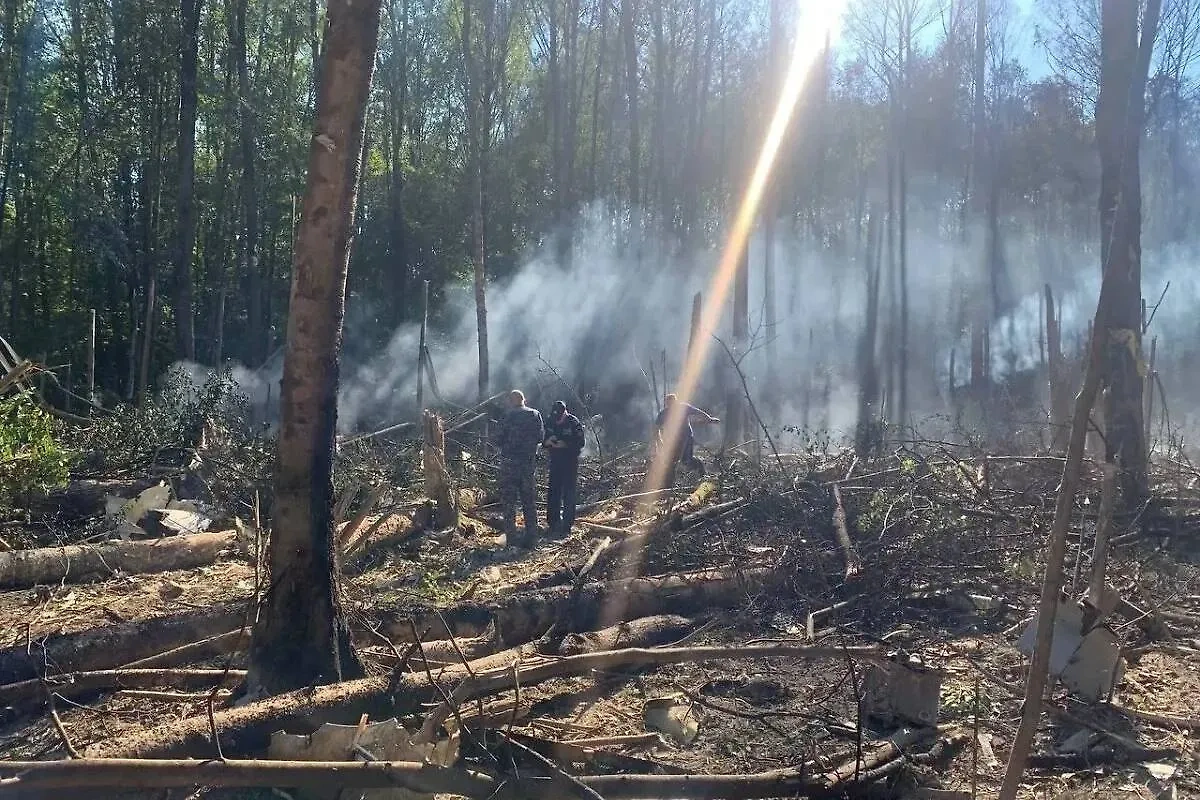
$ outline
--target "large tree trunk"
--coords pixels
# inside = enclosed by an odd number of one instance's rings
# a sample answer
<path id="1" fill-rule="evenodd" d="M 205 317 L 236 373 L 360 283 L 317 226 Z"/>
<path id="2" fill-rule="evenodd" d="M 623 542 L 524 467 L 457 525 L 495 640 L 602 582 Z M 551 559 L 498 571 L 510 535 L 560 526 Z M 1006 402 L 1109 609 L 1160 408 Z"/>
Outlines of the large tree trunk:
<path id="1" fill-rule="evenodd" d="M 1161 0 L 1149 0 L 1142 23 L 1142 42 L 1138 44 L 1138 4 L 1129 0 L 1104 0 L 1102 8 L 1101 77 L 1096 113 L 1097 140 L 1101 163 L 1101 186 L 1099 199 L 1102 270 L 1114 289 L 1105 295 L 1105 306 L 1101 309 L 1102 329 L 1097 331 L 1105 350 L 1105 382 L 1106 460 L 1120 462 L 1123 501 L 1127 509 L 1135 509 L 1148 495 L 1147 456 L 1143 422 L 1143 362 L 1141 352 L 1141 197 L 1139 155 L 1145 112 L 1144 96 L 1150 57 L 1161 9 Z"/>
<path id="2" fill-rule="evenodd" d="M 379 30 L 381 0 L 333 0 L 328 4 L 322 81 L 319 88 L 302 219 L 297 231 L 280 408 L 279 463 L 275 494 L 275 521 L 270 548 L 271 587 L 253 639 L 249 685 L 252 690 L 274 692 L 360 675 L 363 670 L 353 649 L 340 602 L 334 531 L 332 469 L 336 427 L 338 370 L 347 278 L 362 153 L 365 116 Z"/>
<path id="3" fill-rule="evenodd" d="M 195 361 L 195 338 L 192 296 L 192 263 L 196 226 L 194 197 L 197 101 L 197 70 L 199 23 L 202 0 L 181 0 L 180 114 L 178 140 L 179 185 L 177 199 L 178 221 L 175 273 L 175 306 L 176 344 L 178 357 Z"/>

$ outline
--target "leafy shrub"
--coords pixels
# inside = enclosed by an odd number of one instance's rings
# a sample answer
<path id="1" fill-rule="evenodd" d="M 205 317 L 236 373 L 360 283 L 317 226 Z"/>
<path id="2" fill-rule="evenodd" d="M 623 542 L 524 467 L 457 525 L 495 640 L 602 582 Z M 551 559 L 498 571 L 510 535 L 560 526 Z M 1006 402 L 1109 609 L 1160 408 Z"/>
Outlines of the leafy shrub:
<path id="1" fill-rule="evenodd" d="M 79 449 L 87 454 L 81 471 L 96 474 L 106 474 L 141 468 L 161 460 L 171 453 L 197 446 L 206 423 L 219 428 L 230 437 L 243 441 L 251 439 L 247 399 L 240 393 L 230 370 L 212 374 L 201 380 L 194 379 L 184 368 L 174 368 L 166 373 L 153 395 L 140 405 L 126 404 L 114 409 L 113 413 L 97 418 L 91 426 L 77 434 Z"/>
<path id="2" fill-rule="evenodd" d="M 53 419 L 37 405 L 28 391 L 0 399 L 0 503 L 8 504 L 14 497 L 57 487 L 65 483 L 69 475 L 70 459 L 67 453 L 56 440 Z"/>

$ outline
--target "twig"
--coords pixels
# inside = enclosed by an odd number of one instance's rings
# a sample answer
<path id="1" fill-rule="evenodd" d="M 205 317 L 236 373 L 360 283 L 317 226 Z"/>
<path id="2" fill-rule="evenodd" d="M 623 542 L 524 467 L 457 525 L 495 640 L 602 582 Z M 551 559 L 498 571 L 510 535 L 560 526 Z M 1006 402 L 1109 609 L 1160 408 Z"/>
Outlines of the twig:
<path id="1" fill-rule="evenodd" d="M 443 716 L 432 726 L 429 722 L 444 708 L 454 716 L 462 735 L 474 739 L 460 714 L 459 707 L 462 701 L 470 697 L 469 689 L 475 682 L 471 668 L 464 663 L 464 668 L 468 671 L 468 675 L 454 691 L 454 697 L 447 693 L 440 683 L 436 681 L 430 669 L 421 638 L 417 631 L 415 623 L 409 618 L 409 627 L 421 656 L 426 676 L 430 684 L 441 697 L 443 705 L 431 713 L 423 725 L 419 736 L 426 736 L 426 728 L 432 728 L 447 718 Z M 487 749 L 480 746 L 481 750 L 497 763 L 495 758 Z M 432 742 L 433 738 L 430 733 L 428 741 Z"/>
<path id="2" fill-rule="evenodd" d="M 714 335 L 713 338 L 722 346 L 738 376 L 743 389 L 744 396 L 773 453 L 781 472 L 785 471 L 783 461 L 768 428 L 759 413 L 751 395 L 745 375 L 738 361 L 728 346 L 721 338 Z"/>
<path id="3" fill-rule="evenodd" d="M 53 694 L 50 690 L 44 678 L 42 678 L 41 683 L 47 704 L 47 710 L 53 725 L 59 736 L 70 759 L 79 760 L 82 756 L 74 746 L 57 712 Z"/>
<path id="4" fill-rule="evenodd" d="M 546 768 L 562 787 L 578 797 L 588 800 L 605 800 L 598 792 L 564 771 L 554 762 L 510 736 L 505 732 L 501 732 L 501 736 L 513 747 L 533 759 Z"/>

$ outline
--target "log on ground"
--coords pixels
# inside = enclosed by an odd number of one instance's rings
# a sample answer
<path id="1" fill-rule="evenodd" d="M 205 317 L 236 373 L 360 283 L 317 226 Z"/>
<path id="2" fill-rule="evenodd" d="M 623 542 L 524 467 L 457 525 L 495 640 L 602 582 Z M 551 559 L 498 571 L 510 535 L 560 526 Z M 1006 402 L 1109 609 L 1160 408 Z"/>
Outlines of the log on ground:
<path id="1" fill-rule="evenodd" d="M 221 552 L 235 544 L 236 531 L 224 531 L 175 536 L 151 540 L 119 541 L 98 545 L 73 545 L 22 550 L 0 553 L 0 590 L 24 589 L 41 584 L 56 584 L 109 576 L 118 571 L 127 574 L 141 574 L 190 569 L 211 564 L 216 561 Z"/>
<path id="2" fill-rule="evenodd" d="M 0 793 L 26 800 L 71 788 L 164 788 L 202 785 L 211 787 L 336 788 L 361 789 L 399 787 L 430 794 L 448 794 L 478 798 L 561 798 L 561 788 L 532 774 L 499 776 L 480 771 L 409 762 L 306 762 L 243 760 L 148 760 L 91 758 L 54 762 L 0 762 Z M 789 796 L 828 797 L 844 794 L 855 782 L 837 779 L 844 774 L 868 773 L 898 755 L 896 746 L 888 744 L 873 749 L 857 764 L 854 759 L 828 774 L 804 766 L 757 773 L 716 775 L 642 774 L 578 776 L 575 780 L 605 798 L 692 798 L 699 800 L 765 798 Z M 935 733 L 929 729 L 904 738 L 908 745 Z"/>
<path id="3" fill-rule="evenodd" d="M 325 723 L 359 719 L 364 713 L 376 718 L 418 711 L 424 704 L 439 702 L 451 693 L 464 701 L 505 691 L 516 684 L 526 687 L 554 678 L 585 674 L 593 670 L 739 658 L 880 658 L 876 648 L 831 648 L 783 645 L 735 647 L 633 648 L 561 657 L 531 658 L 514 668 L 502 655 L 487 657 L 505 665 L 485 673 L 475 669 L 475 662 L 446 668 L 434 676 L 435 686 L 424 672 L 375 677 L 290 692 L 215 713 L 211 719 L 203 714 L 155 728 L 138 735 L 127 735 L 122 740 L 97 743 L 86 751 L 89 758 L 211 757 L 215 752 L 209 724 L 215 725 L 226 755 L 263 752 L 274 731 L 312 732 Z M 469 681 L 465 691 L 459 686 Z"/>
<path id="4" fill-rule="evenodd" d="M 501 641 L 510 646 L 535 639 L 551 629 L 567 603 L 571 604 L 567 632 L 589 631 L 636 618 L 665 614 L 691 614 L 698 611 L 734 607 L 744 602 L 747 595 L 759 593 L 776 579 L 776 573 L 768 568 L 742 571 L 712 571 L 584 584 L 572 600 L 572 586 L 561 586 L 509 595 L 489 602 L 464 602 L 440 609 L 428 606 L 400 606 L 389 609 L 376 608 L 373 612 L 388 637 L 397 642 L 411 642 L 413 625 L 429 639 L 447 639 L 453 636 L 478 637 L 494 624 Z"/>
<path id="5" fill-rule="evenodd" d="M 168 650 L 222 634 L 238 628 L 245 619 L 245 610 L 229 607 L 217 608 L 98 627 L 76 633 L 52 635 L 43 639 L 35 639 L 28 645 L 24 642 L 0 650 L 0 684 L 14 683 L 48 674 L 111 669 L 154 656 Z M 222 652 L 223 644 L 213 642 L 213 654 Z M 192 658 L 205 658 L 205 653 L 194 652 Z"/>
<path id="6" fill-rule="evenodd" d="M 246 671 L 213 669 L 127 669 L 79 672 L 50 676 L 45 679 L 45 690 L 41 679 L 33 679 L 0 686 L 0 706 L 25 707 L 43 704 L 46 689 L 63 698 L 76 699 L 92 693 L 128 689 L 168 688 L 182 690 L 193 690 L 233 684 L 244 678 Z"/>

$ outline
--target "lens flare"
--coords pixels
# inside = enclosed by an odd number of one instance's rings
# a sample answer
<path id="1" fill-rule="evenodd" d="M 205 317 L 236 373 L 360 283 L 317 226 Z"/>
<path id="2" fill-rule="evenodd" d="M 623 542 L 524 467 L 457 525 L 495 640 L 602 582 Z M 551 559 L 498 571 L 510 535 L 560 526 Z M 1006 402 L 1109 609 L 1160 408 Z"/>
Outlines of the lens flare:
<path id="1" fill-rule="evenodd" d="M 828 40 L 835 37 L 846 5 L 846 0 L 800 0 L 797 4 L 798 24 L 791 58 L 770 123 L 713 276 L 704 297 L 695 343 L 688 354 L 675 389 L 677 400 L 665 421 L 663 439 L 656 451 L 647 474 L 645 491 L 650 492 L 663 487 L 678 441 L 686 405 L 695 391 L 715 333 L 722 317 L 723 310 L 767 186 L 803 89 Z M 626 565 L 634 575 L 642 557 L 639 551 Z M 620 618 L 620 608 L 610 607 L 604 617 L 613 620 Z M 611 603 L 620 604 L 625 601 L 618 595 Z M 643 501 L 648 505 L 654 500 Z"/>

